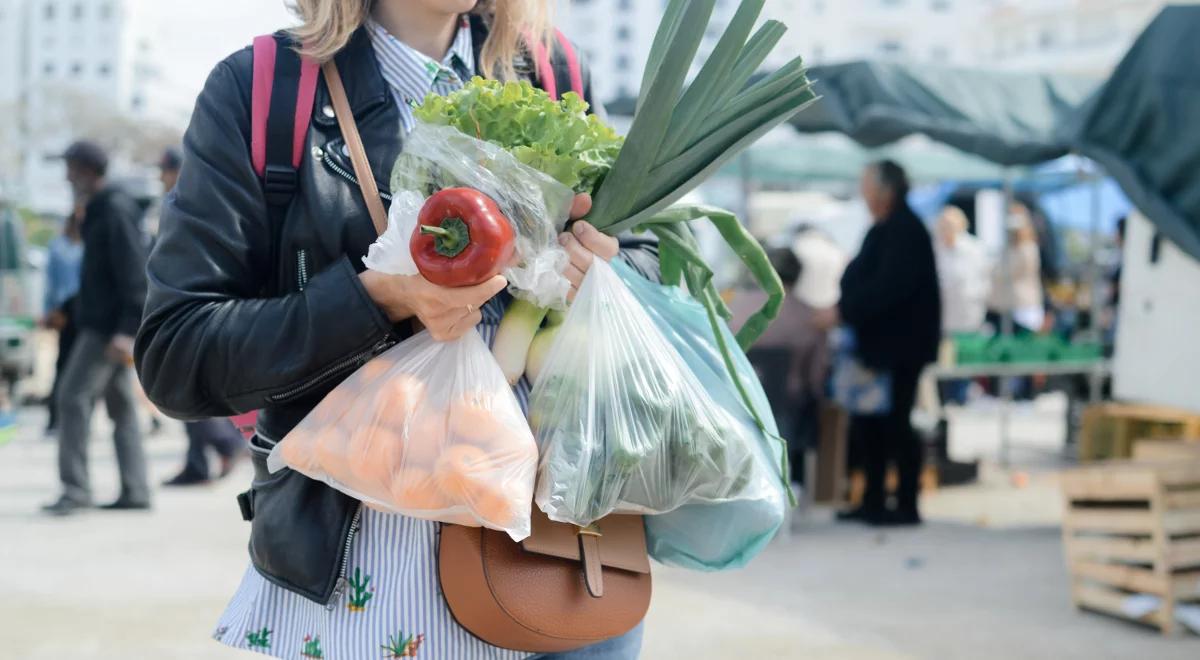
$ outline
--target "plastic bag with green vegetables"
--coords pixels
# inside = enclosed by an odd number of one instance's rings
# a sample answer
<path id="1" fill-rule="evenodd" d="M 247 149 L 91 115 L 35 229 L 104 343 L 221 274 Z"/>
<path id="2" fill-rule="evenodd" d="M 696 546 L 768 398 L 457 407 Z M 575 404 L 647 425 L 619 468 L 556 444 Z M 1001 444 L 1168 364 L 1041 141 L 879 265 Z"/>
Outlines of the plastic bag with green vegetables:
<path id="1" fill-rule="evenodd" d="M 583 526 L 614 512 L 660 514 L 694 503 L 712 503 L 760 497 L 775 485 L 756 477 L 755 428 L 714 400 L 610 265 L 599 260 L 592 265 L 559 331 L 530 397 L 530 418 L 542 454 L 534 500 L 551 519 Z"/>
<path id="2" fill-rule="evenodd" d="M 710 316 L 707 310 L 682 288 L 652 283 L 620 262 L 612 267 L 714 400 L 741 424 L 738 439 L 752 439 L 753 466 L 748 476 L 757 485 L 744 489 L 744 497 L 718 502 L 691 503 L 665 514 L 645 518 L 649 554 L 659 562 L 700 570 L 726 570 L 744 566 L 759 553 L 775 535 L 785 519 L 787 501 L 780 455 L 782 448 L 770 406 L 755 371 L 725 323 Z M 729 347 L 733 366 L 730 370 L 720 343 Z M 738 376 L 736 385 L 730 371 Z"/>

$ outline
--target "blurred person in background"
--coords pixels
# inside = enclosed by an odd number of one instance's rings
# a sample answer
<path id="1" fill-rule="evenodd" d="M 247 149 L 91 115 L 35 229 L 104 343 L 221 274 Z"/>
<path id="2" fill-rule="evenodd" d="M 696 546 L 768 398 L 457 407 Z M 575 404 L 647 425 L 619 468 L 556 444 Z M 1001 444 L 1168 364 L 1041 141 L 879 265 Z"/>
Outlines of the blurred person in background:
<path id="1" fill-rule="evenodd" d="M 985 321 L 991 274 L 989 260 L 983 246 L 968 230 L 967 215 L 957 206 L 948 205 L 940 212 L 936 225 L 934 251 L 942 305 L 942 328 L 946 337 L 951 337 L 956 333 L 975 333 L 980 331 Z M 943 400 L 965 403 L 969 380 L 960 380 L 940 382 Z"/>
<path id="2" fill-rule="evenodd" d="M 828 269 L 819 248 L 809 248 L 810 255 L 818 255 L 803 263 L 791 246 L 770 249 L 768 255 L 785 288 L 786 293 L 779 315 L 749 351 L 748 357 L 759 374 L 782 436 L 788 440 L 792 474 L 795 481 L 801 482 L 805 450 L 815 445 L 817 430 L 817 408 L 825 393 L 825 384 L 830 362 L 827 333 L 820 316 L 828 313 L 837 300 L 836 286 L 840 268 L 833 277 L 831 294 L 829 276 L 821 277 Z M 740 326 L 766 301 L 766 294 L 758 289 L 739 291 L 731 305 L 734 325 Z M 829 242 L 811 230 L 801 233 L 821 242 Z M 837 248 L 829 243 L 836 256 Z"/>
<path id="3" fill-rule="evenodd" d="M 890 375 L 890 405 L 886 414 L 853 416 L 851 432 L 861 446 L 866 475 L 866 486 L 861 506 L 838 516 L 844 520 L 859 520 L 875 525 L 920 525 L 917 500 L 923 449 L 910 421 L 919 375 L 924 367 L 936 360 L 941 333 L 941 306 L 932 237 L 906 200 L 910 185 L 904 169 L 892 160 L 881 160 L 865 167 L 860 184 L 862 195 L 873 220 L 857 256 L 849 263 L 842 278 L 838 317 L 855 332 L 857 359 L 866 367 Z M 894 462 L 900 475 L 895 507 L 889 507 L 884 485 L 887 463 Z"/>
<path id="4" fill-rule="evenodd" d="M 241 433 L 228 418 L 224 417 L 184 422 L 188 443 L 183 470 L 164 482 L 163 486 L 186 486 L 207 484 L 210 480 L 210 467 L 207 455 L 209 447 L 217 454 L 220 464 L 217 479 L 224 478 L 231 472 L 238 458 L 245 455 L 246 449 Z M 164 151 L 159 163 L 160 178 L 163 188 L 163 200 L 176 186 L 182 165 L 182 152 L 175 146 Z"/>
<path id="5" fill-rule="evenodd" d="M 1011 315 L 1015 334 L 1037 333 L 1041 331 L 1045 318 L 1039 246 L 1029 208 L 1017 201 L 1010 208 L 1008 220 L 1008 235 L 1005 253 L 1002 258 L 993 268 L 992 284 L 988 307 L 990 312 L 989 319 L 998 330 L 1002 329 L 1002 319 L 1004 315 Z"/>
<path id="6" fill-rule="evenodd" d="M 47 402 L 49 415 L 46 430 L 48 436 L 58 433 L 58 410 L 56 399 L 65 366 L 77 334 L 74 306 L 80 283 L 83 248 L 80 228 L 85 210 L 82 204 L 77 203 L 66 219 L 62 234 L 52 239 L 48 246 L 44 303 L 45 315 L 41 325 L 58 333 L 58 343 L 53 384 Z"/>
<path id="7" fill-rule="evenodd" d="M 84 246 L 77 306 L 78 335 L 64 369 L 57 396 L 60 424 L 59 469 L 63 492 L 59 499 L 43 508 L 48 514 L 68 515 L 92 506 L 87 451 L 91 419 L 96 400 L 103 398 L 114 424 L 114 438 L 121 482 L 120 496 L 103 509 L 149 509 L 150 499 L 141 434 L 137 418 L 132 365 L 133 338 L 139 326 L 146 290 L 146 243 L 141 229 L 142 209 L 133 197 L 106 182 L 108 159 L 106 153 L 95 143 L 83 141 L 72 144 L 64 154 L 68 180 L 78 201 L 84 204 L 84 217 L 80 228 Z"/>

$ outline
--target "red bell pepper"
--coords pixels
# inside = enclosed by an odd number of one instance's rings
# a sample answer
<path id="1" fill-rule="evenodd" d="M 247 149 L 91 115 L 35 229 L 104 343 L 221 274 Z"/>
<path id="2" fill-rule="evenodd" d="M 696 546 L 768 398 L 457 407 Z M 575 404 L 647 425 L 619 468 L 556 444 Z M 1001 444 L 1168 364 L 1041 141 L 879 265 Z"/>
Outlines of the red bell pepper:
<path id="1" fill-rule="evenodd" d="M 492 199 L 478 190 L 467 188 L 449 188 L 436 193 L 427 200 L 418 216 L 418 226 L 411 239 L 410 249 L 418 270 L 425 279 L 440 286 L 449 287 L 472 286 L 484 282 L 498 274 L 511 263 L 515 248 L 515 234 L 512 225 Z"/>

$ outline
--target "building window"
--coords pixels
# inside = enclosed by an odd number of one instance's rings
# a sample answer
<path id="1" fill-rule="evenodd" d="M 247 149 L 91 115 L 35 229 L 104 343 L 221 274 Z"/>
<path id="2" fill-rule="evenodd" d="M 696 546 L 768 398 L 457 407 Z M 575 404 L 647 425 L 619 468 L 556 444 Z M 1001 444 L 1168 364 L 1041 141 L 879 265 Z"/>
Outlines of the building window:
<path id="1" fill-rule="evenodd" d="M 54 63 L 48 61 L 43 64 L 43 72 L 45 76 L 49 77 L 54 75 L 56 67 Z"/>
<path id="2" fill-rule="evenodd" d="M 82 3 L 76 3 L 72 8 L 72 19 L 75 21 L 82 21 L 84 14 L 84 7 Z"/>
<path id="3" fill-rule="evenodd" d="M 83 70 L 83 64 L 80 62 L 74 62 L 71 67 L 70 72 L 73 77 L 79 77 Z"/>
<path id="4" fill-rule="evenodd" d="M 813 13 L 819 15 L 824 13 L 825 8 L 825 4 L 824 0 L 814 0 L 813 5 Z"/>
<path id="5" fill-rule="evenodd" d="M 936 12 L 945 12 L 951 10 L 951 0 L 932 0 L 931 5 L 932 10 Z"/>
<path id="6" fill-rule="evenodd" d="M 616 34 L 618 40 L 624 42 L 630 41 L 631 36 L 631 32 L 628 26 L 622 25 L 618 27 Z"/>
<path id="7" fill-rule="evenodd" d="M 630 68 L 630 62 L 628 56 L 624 55 L 619 55 L 616 59 L 615 63 L 616 65 L 616 69 L 621 72 L 627 72 Z"/>
<path id="8" fill-rule="evenodd" d="M 100 6 L 98 13 L 100 19 L 106 21 L 112 19 L 112 7 L 110 4 L 106 3 Z"/>
<path id="9" fill-rule="evenodd" d="M 900 54 L 903 50 L 902 46 L 899 42 L 892 40 L 880 42 L 878 48 L 880 53 L 886 56 L 894 56 Z"/>
<path id="10" fill-rule="evenodd" d="M 1039 32 L 1038 37 L 1038 47 L 1043 50 L 1048 50 L 1056 46 L 1057 40 L 1056 36 L 1051 29 L 1046 29 Z"/>
<path id="11" fill-rule="evenodd" d="M 880 0 L 880 4 L 887 8 L 896 8 L 901 6 L 904 4 L 903 0 Z"/>
<path id="12" fill-rule="evenodd" d="M 619 5 L 619 10 L 632 10 L 632 0 L 620 0 Z"/>
<path id="13" fill-rule="evenodd" d="M 99 76 L 104 78 L 108 77 L 111 73 L 111 65 L 108 63 L 101 63 L 97 68 L 97 72 Z"/>
<path id="14" fill-rule="evenodd" d="M 45 20 L 50 21 L 54 20 L 56 18 L 57 10 L 56 4 L 49 3 L 44 6 L 43 13 Z"/>
<path id="15" fill-rule="evenodd" d="M 133 97 L 131 103 L 132 108 L 136 111 L 141 110 L 144 105 L 144 99 L 140 94 Z"/>

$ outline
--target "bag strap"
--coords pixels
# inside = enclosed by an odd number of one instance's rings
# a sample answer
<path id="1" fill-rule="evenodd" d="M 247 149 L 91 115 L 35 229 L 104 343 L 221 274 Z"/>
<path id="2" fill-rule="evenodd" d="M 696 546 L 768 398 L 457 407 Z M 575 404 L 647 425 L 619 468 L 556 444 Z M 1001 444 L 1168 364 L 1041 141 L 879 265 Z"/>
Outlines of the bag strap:
<path id="1" fill-rule="evenodd" d="M 356 177 L 373 223 L 378 233 L 382 235 L 387 228 L 387 215 L 384 209 L 377 185 L 346 94 L 343 83 L 334 61 L 330 60 L 321 67 L 328 87 L 335 115 L 347 147 Z"/>
<path id="2" fill-rule="evenodd" d="M 264 183 L 268 204 L 286 207 L 295 193 L 297 173 L 303 159 L 305 142 L 314 107 L 318 77 L 317 62 L 299 57 L 284 34 L 256 36 L 253 43 L 253 59 L 251 152 L 254 169 Z"/>
<path id="3" fill-rule="evenodd" d="M 557 73 L 552 61 L 551 54 L 544 44 L 539 40 L 526 39 L 533 44 L 532 53 L 542 89 L 553 99 L 559 100 Z M 570 89 L 582 98 L 584 94 L 584 89 L 581 65 L 575 48 L 562 32 L 555 29 L 555 39 L 561 50 L 566 66 L 569 79 Z"/>

